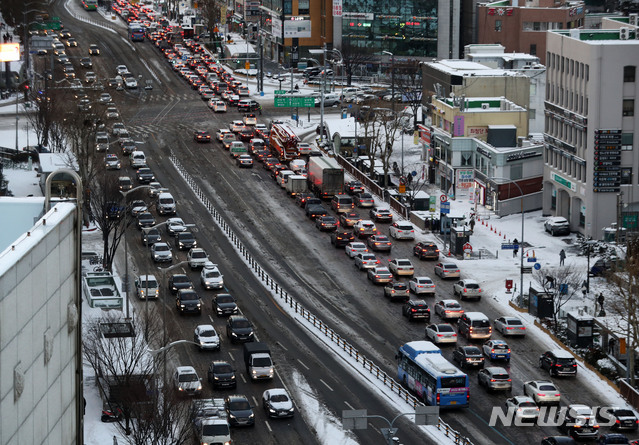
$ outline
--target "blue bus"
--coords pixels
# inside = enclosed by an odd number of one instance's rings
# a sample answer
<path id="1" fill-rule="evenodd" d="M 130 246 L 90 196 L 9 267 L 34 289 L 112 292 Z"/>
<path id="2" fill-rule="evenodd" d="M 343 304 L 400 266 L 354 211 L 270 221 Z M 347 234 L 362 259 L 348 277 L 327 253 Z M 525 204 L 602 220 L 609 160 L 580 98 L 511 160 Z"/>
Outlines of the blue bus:
<path id="1" fill-rule="evenodd" d="M 468 407 L 470 394 L 468 376 L 445 359 L 441 354 L 441 350 L 431 342 L 425 341 L 413 341 L 400 346 L 396 357 L 398 362 L 398 379 L 428 405 L 436 405 L 442 408 L 451 408 Z"/>
<path id="2" fill-rule="evenodd" d="M 129 37 L 131 41 L 144 41 L 145 39 L 146 30 L 144 26 L 142 25 L 132 24 L 131 26 L 130 24 L 128 31 Z"/>

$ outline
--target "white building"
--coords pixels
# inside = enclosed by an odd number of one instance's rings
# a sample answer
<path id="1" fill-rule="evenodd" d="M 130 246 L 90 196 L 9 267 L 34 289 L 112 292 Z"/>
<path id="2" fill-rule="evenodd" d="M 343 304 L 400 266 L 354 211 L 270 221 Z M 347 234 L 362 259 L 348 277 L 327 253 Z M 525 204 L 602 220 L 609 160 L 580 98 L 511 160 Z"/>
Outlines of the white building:
<path id="1" fill-rule="evenodd" d="M 639 189 L 636 175 L 639 161 L 639 143 L 634 134 L 639 127 L 639 121 L 636 103 L 639 98 L 639 85 L 637 81 L 637 67 L 639 63 L 639 40 L 636 26 L 629 25 L 627 18 L 614 20 L 618 29 L 549 31 L 547 37 L 547 80 L 546 99 L 543 214 L 563 216 L 570 220 L 571 229 L 597 239 L 602 237 L 602 229 L 619 219 L 630 229 L 636 230 L 639 201 Z"/>
<path id="2" fill-rule="evenodd" d="M 45 197 L 35 198 L 0 198 L 0 214 L 12 216 L 0 218 L 0 445 L 29 444 L 80 444 L 76 437 L 81 437 L 83 412 L 81 354 L 79 276 L 80 227 L 76 202 L 57 202 L 44 214 Z"/>

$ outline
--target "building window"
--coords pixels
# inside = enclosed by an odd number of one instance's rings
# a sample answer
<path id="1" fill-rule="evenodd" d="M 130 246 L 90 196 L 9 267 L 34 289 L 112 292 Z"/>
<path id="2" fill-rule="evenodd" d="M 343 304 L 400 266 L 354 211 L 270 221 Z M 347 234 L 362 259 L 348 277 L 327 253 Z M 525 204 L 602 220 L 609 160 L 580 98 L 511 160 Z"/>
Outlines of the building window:
<path id="1" fill-rule="evenodd" d="M 501 32 L 502 30 L 502 21 L 500 20 L 496 20 L 495 23 L 495 31 L 497 32 Z"/>
<path id="2" fill-rule="evenodd" d="M 517 180 L 522 179 L 522 164 L 517 164 L 515 165 L 511 165 L 510 170 L 510 179 L 513 180 Z"/>
<path id="3" fill-rule="evenodd" d="M 634 107 L 635 103 L 634 99 L 624 99 L 623 102 L 623 116 L 634 116 Z"/>
<path id="4" fill-rule="evenodd" d="M 587 63 L 585 66 L 585 75 L 586 81 L 589 81 L 589 66 Z"/>
<path id="5" fill-rule="evenodd" d="M 555 188 L 552 192 L 551 203 L 551 208 L 552 210 L 556 210 L 557 206 L 557 196 L 556 198 L 557 192 Z"/>
<path id="6" fill-rule="evenodd" d="M 633 133 L 622 133 L 621 139 L 622 149 L 623 150 L 629 151 L 633 149 Z"/>
<path id="7" fill-rule="evenodd" d="M 624 167 L 626 168 L 621 168 L 621 184 L 632 184 L 632 168 L 630 167 Z"/>
<path id="8" fill-rule="evenodd" d="M 626 82 L 635 82 L 636 68 L 635 66 L 624 66 L 624 76 L 623 81 Z"/>
<path id="9" fill-rule="evenodd" d="M 537 54 L 537 45 L 535 44 L 531 44 L 530 47 L 530 54 L 534 56 L 538 55 Z"/>
<path id="10" fill-rule="evenodd" d="M 542 22 L 533 22 L 533 31 L 541 31 L 542 28 L 541 23 Z"/>
<path id="11" fill-rule="evenodd" d="M 472 167 L 472 152 L 462 152 L 461 155 L 461 166 L 466 167 Z"/>

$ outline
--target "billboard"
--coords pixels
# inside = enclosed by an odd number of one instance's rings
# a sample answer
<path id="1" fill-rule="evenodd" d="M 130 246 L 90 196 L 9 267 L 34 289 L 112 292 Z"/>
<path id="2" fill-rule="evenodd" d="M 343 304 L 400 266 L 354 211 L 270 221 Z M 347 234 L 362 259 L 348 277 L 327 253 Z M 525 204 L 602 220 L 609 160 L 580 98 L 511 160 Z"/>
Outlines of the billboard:
<path id="1" fill-rule="evenodd" d="M 284 38 L 311 38 L 311 21 L 305 19 L 301 17 L 292 17 L 284 21 Z"/>
<path id="2" fill-rule="evenodd" d="M 20 52 L 20 45 L 17 43 L 5 43 L 0 45 L 0 62 L 18 61 L 21 59 Z"/>
<path id="3" fill-rule="evenodd" d="M 343 6 L 342 0 L 332 0 L 333 12 L 333 16 L 336 17 L 340 17 L 342 16 L 342 12 Z"/>
<path id="4" fill-rule="evenodd" d="M 271 15 L 272 23 L 272 35 L 276 37 L 281 38 L 282 34 L 282 22 L 279 17 L 273 14 Z"/>

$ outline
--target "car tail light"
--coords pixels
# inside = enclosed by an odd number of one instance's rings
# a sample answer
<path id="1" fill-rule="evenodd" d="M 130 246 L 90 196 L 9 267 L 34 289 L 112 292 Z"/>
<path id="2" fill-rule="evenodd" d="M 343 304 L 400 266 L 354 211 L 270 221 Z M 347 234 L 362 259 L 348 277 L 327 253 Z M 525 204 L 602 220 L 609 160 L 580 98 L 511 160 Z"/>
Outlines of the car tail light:
<path id="1" fill-rule="evenodd" d="M 508 330 L 512 330 L 514 328 L 510 327 L 505 328 Z"/>
<path id="2" fill-rule="evenodd" d="M 510 353 L 511 353 L 511 351 L 509 348 L 507 352 Z"/>
<path id="3" fill-rule="evenodd" d="M 512 382 L 512 379 L 509 379 L 506 381 L 511 382 Z"/>
<path id="4" fill-rule="evenodd" d="M 493 349 L 491 349 L 491 353 L 494 354 L 495 352 L 495 350 Z"/>
<path id="5" fill-rule="evenodd" d="M 443 334 L 437 334 L 438 337 L 443 337 Z"/>
<path id="6" fill-rule="evenodd" d="M 412 307 L 411 312 L 417 312 L 417 309 L 413 308 Z"/>
<path id="7" fill-rule="evenodd" d="M 440 403 L 440 395 L 441 394 L 437 393 L 436 398 L 436 404 L 439 405 Z"/>
<path id="8" fill-rule="evenodd" d="M 455 333 L 452 334 L 453 337 L 457 337 L 457 334 Z"/>

